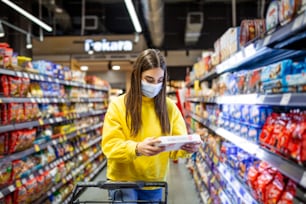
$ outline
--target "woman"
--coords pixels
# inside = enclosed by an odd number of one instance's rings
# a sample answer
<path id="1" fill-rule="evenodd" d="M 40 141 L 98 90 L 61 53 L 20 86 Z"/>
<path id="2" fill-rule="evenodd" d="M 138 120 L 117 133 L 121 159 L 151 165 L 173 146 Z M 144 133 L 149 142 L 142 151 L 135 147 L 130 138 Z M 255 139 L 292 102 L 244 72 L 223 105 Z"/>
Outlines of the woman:
<path id="1" fill-rule="evenodd" d="M 131 77 L 131 85 L 127 94 L 120 96 L 112 101 L 105 116 L 103 130 L 102 149 L 108 160 L 107 167 L 107 178 L 113 181 L 165 181 L 168 170 L 170 159 L 187 158 L 192 153 L 197 151 L 200 144 L 196 143 L 187 144 L 182 146 L 180 150 L 168 152 L 162 147 L 158 146 L 160 136 L 179 135 L 186 135 L 187 133 L 185 122 L 177 106 L 170 99 L 166 97 L 166 88 L 167 72 L 165 60 L 159 50 L 151 49 L 147 49 L 138 56 L 134 65 Z M 143 189 L 139 190 L 133 189 L 124 189 L 120 192 L 124 200 L 149 200 L 160 201 L 162 198 L 162 189 Z M 116 195 L 112 191 L 111 195 Z M 122 198 L 115 198 L 121 200 Z"/>

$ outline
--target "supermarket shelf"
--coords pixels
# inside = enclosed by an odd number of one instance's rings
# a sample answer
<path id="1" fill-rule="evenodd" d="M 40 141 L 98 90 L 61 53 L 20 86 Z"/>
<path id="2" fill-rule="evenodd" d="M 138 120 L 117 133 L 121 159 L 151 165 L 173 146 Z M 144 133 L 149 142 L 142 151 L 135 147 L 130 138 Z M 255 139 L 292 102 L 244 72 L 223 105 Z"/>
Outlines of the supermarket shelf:
<path id="1" fill-rule="evenodd" d="M 78 113 L 72 114 L 68 116 L 64 117 L 57 117 L 46 119 L 41 119 L 33 121 L 21 123 L 12 124 L 0 126 L 0 133 L 5 132 L 16 130 L 20 129 L 37 127 L 38 126 L 51 124 L 58 123 L 66 121 L 73 119 L 76 119 L 90 116 L 99 115 L 106 113 L 106 110 L 94 110 L 96 111 L 91 111 L 82 113 Z"/>
<path id="2" fill-rule="evenodd" d="M 221 128 L 212 128 L 217 134 L 236 145 L 236 146 L 253 155 L 259 159 L 267 162 L 271 165 L 276 168 L 285 175 L 301 185 L 301 186 L 306 187 L 306 169 L 291 161 L 285 159 L 264 149 L 257 144 L 255 144 L 228 131 Z"/>
<path id="3" fill-rule="evenodd" d="M 237 71 L 243 69 L 251 69 L 256 68 L 274 63 L 288 58 L 299 59 L 306 57 L 306 51 L 298 47 L 303 48 L 303 43 L 298 43 L 304 40 L 305 42 L 306 36 L 306 10 L 305 12 L 296 17 L 293 21 L 281 27 L 277 30 L 271 34 L 267 35 L 263 38 L 253 42 L 249 44 L 245 47 L 242 47 L 241 50 L 235 53 L 229 58 L 225 60 L 221 63 L 215 67 L 214 71 L 207 73 L 202 77 L 193 80 L 185 86 L 190 87 L 193 85 L 195 80 L 206 81 L 210 80 L 221 74 L 225 72 L 233 71 Z M 295 45 L 293 49 L 292 47 L 293 43 Z"/>
<path id="4" fill-rule="evenodd" d="M 193 86 L 194 82 L 197 80 L 201 81 L 200 82 L 204 81 L 208 81 L 213 79 L 217 77 L 219 75 L 216 70 L 217 69 L 213 69 L 213 70 L 209 72 L 198 78 L 191 80 L 187 85 L 186 83 L 186 87 L 190 87 Z"/>
<path id="5" fill-rule="evenodd" d="M 233 177 L 231 171 L 229 171 L 227 167 L 221 163 L 220 162 L 217 168 L 222 175 L 222 176 L 226 181 L 227 179 L 228 184 L 232 186 L 232 187 L 235 191 L 237 196 L 239 196 L 243 201 L 243 203 L 253 204 L 257 204 L 258 202 L 254 199 L 250 193 L 234 176 Z"/>
<path id="6" fill-rule="evenodd" d="M 290 23 L 283 26 L 279 29 L 278 29 L 270 35 L 266 36 L 264 40 L 264 44 L 270 47 L 279 48 L 284 48 L 292 43 L 297 41 L 303 38 L 304 37 L 305 39 L 306 21 L 306 13 L 304 10 L 304 12 L 300 14 L 291 22 Z"/>
<path id="7" fill-rule="evenodd" d="M 101 140 L 101 138 L 97 138 L 95 139 L 85 146 L 78 148 L 75 149 L 75 151 L 62 157 L 57 159 L 54 161 L 48 164 L 42 168 L 37 171 L 37 173 L 42 174 L 44 171 L 52 169 L 56 166 L 62 162 L 64 162 L 70 159 L 81 152 L 93 145 L 99 143 Z M 28 176 L 24 177 L 20 179 L 18 179 L 12 184 L 1 189 L 0 190 L 0 198 L 1 198 L 13 192 L 17 189 L 17 187 L 23 185 L 21 184 L 26 184 L 29 179 L 33 179 L 35 173 L 33 172 Z M 20 151 L 20 155 L 16 156 L 15 154 L 16 158 L 9 158 L 12 159 L 19 159 L 25 156 L 27 156 L 30 154 L 24 155 L 22 155 Z M 44 144 L 45 148 L 50 145 L 51 145 L 52 142 L 48 142 L 50 143 Z M 9 162 L 6 160 L 4 161 L 0 161 L 3 162 Z M 100 152 L 99 155 L 103 153 L 101 152 Z M 36 152 L 34 151 L 34 149 L 32 153 Z"/>
<path id="8" fill-rule="evenodd" d="M 67 175 L 63 178 L 62 178 L 60 182 L 51 188 L 46 194 L 46 195 L 35 201 L 33 204 L 38 204 L 42 203 L 51 195 L 56 191 L 62 187 L 65 184 L 71 180 L 81 172 L 86 166 L 87 165 L 92 162 L 99 156 L 102 154 L 102 151 L 99 151 L 92 157 L 83 164 L 76 169 L 71 172 L 71 173 Z M 101 165 L 97 168 L 97 170 L 99 169 L 100 170 L 104 168 L 106 164 L 106 161 L 104 160 Z M 93 174 L 95 171 L 92 173 Z"/>
<path id="9" fill-rule="evenodd" d="M 73 81 L 68 81 L 59 79 L 55 79 L 52 77 L 42 75 L 38 74 L 30 73 L 19 71 L 10 70 L 6 69 L 0 68 L 0 74 L 13 76 L 20 77 L 30 78 L 30 79 L 38 81 L 43 81 L 48 82 L 61 84 L 69 86 L 79 87 L 83 88 L 99 90 L 104 91 L 108 91 L 108 89 L 103 87 L 99 87 L 92 85 L 82 83 Z"/>
<path id="10" fill-rule="evenodd" d="M 259 145 L 249 141 L 230 132 L 222 128 L 219 128 L 209 124 L 204 120 L 194 114 L 190 114 L 190 116 L 207 127 L 218 135 L 231 142 L 238 147 L 251 154 L 259 159 L 267 162 L 271 165 L 276 168 L 285 175 L 302 186 L 306 188 L 306 169 L 298 164 L 284 158 L 280 156 L 270 152 Z"/>
<path id="11" fill-rule="evenodd" d="M 216 186 L 217 184 L 217 189 L 220 189 L 219 195 L 218 195 L 223 204 L 230 204 L 232 203 L 231 199 L 227 196 L 227 194 L 224 190 L 219 180 L 213 177 L 215 177 L 215 176 L 211 168 L 209 163 L 214 163 L 215 166 L 217 164 L 213 161 L 214 159 L 207 155 L 201 147 L 199 151 L 203 161 L 202 168 L 201 167 L 201 166 L 196 165 L 198 172 L 201 176 L 203 178 L 210 178 L 211 174 L 212 175 L 214 176 L 207 182 L 211 182 L 211 180 L 215 180 L 213 182 Z M 201 172 L 200 169 L 202 169 L 205 171 L 203 172 Z M 203 182 L 205 186 L 206 186 L 205 182 Z M 212 156 L 215 157 L 215 156 L 216 155 Z M 209 159 L 210 161 L 207 160 Z"/>
<path id="12" fill-rule="evenodd" d="M 286 106 L 301 106 L 306 107 L 306 102 L 305 97 L 306 99 L 306 93 L 286 93 L 284 94 L 267 95 L 253 94 L 240 95 L 232 96 L 227 96 L 217 97 L 215 101 L 219 104 L 237 104 L 237 102 L 242 103 L 240 104 L 263 105 Z"/>
<path id="13" fill-rule="evenodd" d="M 0 166 L 5 163 L 7 163 L 14 160 L 20 159 L 27 156 L 45 149 L 49 146 L 54 145 L 58 145 L 56 144 L 62 143 L 66 141 L 75 137 L 81 133 L 85 133 L 96 129 L 100 127 L 102 127 L 103 123 L 99 123 L 97 124 L 89 127 L 83 128 L 69 134 L 63 136 L 58 139 L 53 140 L 42 144 L 34 144 L 33 147 L 23 151 L 12 154 L 0 159 Z"/>
<path id="14" fill-rule="evenodd" d="M 0 103 L 9 103 L 13 102 L 16 103 L 63 103 L 82 102 L 102 102 L 106 101 L 106 99 L 100 98 L 73 98 L 69 99 L 63 98 L 44 98 L 30 97 L 26 98 L 12 97 L 0 97 Z"/>
<path id="15" fill-rule="evenodd" d="M 196 175 L 197 173 L 196 178 L 195 178 L 194 178 L 198 192 L 200 195 L 201 201 L 203 202 L 200 202 L 204 204 L 206 203 L 209 198 L 210 200 L 210 194 L 207 187 L 202 179 L 202 174 L 199 168 L 197 163 L 195 164 L 194 164 Z M 193 176 L 195 177 L 195 175 Z"/>
<path id="16" fill-rule="evenodd" d="M 251 44 L 234 54 L 228 59 L 216 66 L 216 70 L 217 74 L 221 74 L 225 72 L 236 71 L 243 69 L 252 69 L 271 64 L 285 59 L 292 58 L 298 59 L 306 55 L 306 51 L 300 50 L 291 50 L 273 49 L 262 45 L 262 41 L 258 41 Z"/>
<path id="17" fill-rule="evenodd" d="M 250 44 L 243 48 L 228 59 L 216 66 L 216 70 L 217 74 L 225 72 L 249 68 L 255 68 L 273 63 L 289 58 L 298 58 L 306 56 L 306 52 L 301 49 L 297 46 L 295 50 L 285 49 L 282 48 L 290 47 L 290 44 L 297 43 L 301 40 L 305 40 L 306 36 L 305 32 L 306 30 L 306 12 L 304 12 L 298 16 L 291 22 L 286 25 L 281 27 L 271 34 Z M 303 48 L 303 45 L 298 45 L 302 48 Z"/>
<path id="18" fill-rule="evenodd" d="M 207 103 L 228 104 L 237 104 L 258 105 L 266 105 L 281 106 L 302 107 L 306 107 L 306 93 L 286 93 L 282 94 L 265 95 L 261 94 L 247 94 L 241 95 L 225 96 L 221 96 L 209 99 L 205 99 L 202 97 L 191 97 L 187 98 L 187 101 L 198 103 L 203 102 Z"/>
<path id="19" fill-rule="evenodd" d="M 93 180 L 94 177 L 104 168 L 105 168 L 107 162 L 106 161 L 105 159 L 100 166 L 94 170 L 94 171 L 89 177 L 85 178 L 85 182 L 87 182 Z M 65 204 L 70 204 L 72 198 L 72 194 L 62 203 Z M 77 195 L 79 194 L 81 190 L 80 190 L 75 194 Z"/>
<path id="20" fill-rule="evenodd" d="M 202 98 L 204 97 L 189 97 L 185 99 L 187 100 L 186 101 L 194 103 L 199 103 L 204 102 L 206 101 Z"/>

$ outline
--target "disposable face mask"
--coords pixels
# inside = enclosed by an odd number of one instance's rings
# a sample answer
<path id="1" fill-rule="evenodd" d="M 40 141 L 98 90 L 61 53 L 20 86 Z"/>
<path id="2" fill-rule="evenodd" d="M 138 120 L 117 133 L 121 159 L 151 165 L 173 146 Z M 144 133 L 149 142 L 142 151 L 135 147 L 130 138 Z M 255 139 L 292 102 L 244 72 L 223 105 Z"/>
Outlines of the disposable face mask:
<path id="1" fill-rule="evenodd" d="M 142 80 L 141 83 L 142 87 L 142 91 L 143 95 L 147 96 L 145 97 L 153 98 L 159 93 L 162 88 L 162 83 L 154 84 L 148 83 Z"/>

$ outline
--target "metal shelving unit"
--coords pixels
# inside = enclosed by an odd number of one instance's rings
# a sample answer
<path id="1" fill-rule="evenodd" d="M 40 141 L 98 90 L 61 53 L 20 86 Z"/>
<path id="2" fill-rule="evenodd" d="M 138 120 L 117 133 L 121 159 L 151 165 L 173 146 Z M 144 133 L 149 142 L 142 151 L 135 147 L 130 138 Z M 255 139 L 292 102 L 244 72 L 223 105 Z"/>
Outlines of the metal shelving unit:
<path id="1" fill-rule="evenodd" d="M 68 121 L 72 119 L 76 119 L 90 116 L 99 115 L 106 113 L 106 110 L 98 110 L 96 111 L 92 111 L 81 113 L 77 113 L 64 117 L 56 117 L 45 119 L 39 119 L 34 121 L 19 123 L 6 125 L 0 126 L 0 133 L 16 130 L 27 128 L 31 128 L 44 125 L 53 124 Z"/>
<path id="2" fill-rule="evenodd" d="M 242 149 L 255 157 L 259 159 L 267 162 L 271 165 L 276 168 L 285 175 L 297 183 L 306 188 L 306 168 L 301 166 L 293 161 L 288 160 L 284 158 L 279 155 L 274 154 L 263 148 L 260 145 L 247 140 L 235 134 L 234 134 L 227 130 L 210 125 L 204 120 L 194 114 L 190 114 L 193 118 L 207 127 L 218 135 L 222 137 L 226 140 L 231 142 L 238 147 Z"/>
<path id="3" fill-rule="evenodd" d="M 59 164 L 60 163 L 66 161 L 70 159 L 81 152 L 90 147 L 100 142 L 101 140 L 101 138 L 97 138 L 84 147 L 76 148 L 75 151 L 65 155 L 64 157 L 59 158 L 52 162 L 48 164 L 36 172 L 33 172 L 28 176 L 18 179 L 12 184 L 2 188 L 1 190 L 0 188 L 0 198 L 4 197 L 4 196 L 13 192 L 22 184 L 25 184 L 29 179 L 33 179 L 35 174 L 43 172 L 45 170 L 49 170 L 53 168 Z M 12 159 L 17 159 L 22 158 L 22 154 L 17 154 L 19 155 L 13 155 L 9 158 Z M 94 158 L 95 158 L 103 153 L 99 151 L 99 155 L 94 156 Z M 33 148 L 33 153 L 36 152 Z M 6 161 L 0 161 L 3 162 L 8 162 Z M 52 187 L 56 189 L 58 188 L 54 187 Z M 44 144 L 43 148 L 45 146 Z M 93 160 L 93 158 L 90 159 Z M 51 144 L 46 144 L 49 145 Z M 23 157 L 25 156 L 24 154 Z M 12 158 L 15 157 L 17 158 Z"/>
<path id="4" fill-rule="evenodd" d="M 43 172 L 52 169 L 60 163 L 68 161 L 90 147 L 101 142 L 101 136 L 99 136 L 88 143 L 74 148 L 73 152 L 70 152 L 45 165 L 41 164 L 36 166 L 20 178 L 15 179 L 11 184 L 8 184 L 0 188 L 0 199 L 13 192 L 21 186 L 27 184 L 28 181 L 33 179 L 38 175 L 43 174 Z M 100 121 L 96 124 L 85 127 L 80 127 L 75 131 L 70 133 L 45 142 L 46 143 L 33 144 L 33 146 L 23 151 L 7 155 L 0 158 L 0 165 L 24 158 L 41 151 L 51 146 L 56 146 L 76 137 L 81 134 L 87 133 L 103 126 L 103 122 Z M 106 112 L 106 108 L 99 110 L 91 110 L 86 112 L 72 113 L 59 117 L 55 117 L 41 118 L 30 121 L 0 125 L 0 133 L 18 130 L 20 129 L 37 127 L 45 125 L 51 125 L 64 122 L 65 123 L 70 122 L 76 119 L 99 115 L 103 116 Z M 78 82 L 59 79 L 48 76 L 30 72 L 0 68 L 0 74 L 3 75 L 28 78 L 35 81 L 42 81 L 52 83 L 62 84 L 63 85 L 95 90 L 107 93 L 109 88 L 95 86 Z M 72 98 L 42 97 L 44 98 L 32 97 L 6 97 L 0 96 L 0 104 L 9 103 L 47 103 L 45 104 L 54 103 L 65 103 L 69 104 L 74 103 L 94 103 L 96 102 L 101 103 L 108 101 L 102 97 L 90 98 L 84 97 Z M 41 203 L 48 198 L 49 195 L 59 189 L 63 185 L 72 179 L 84 169 L 86 165 L 93 161 L 101 155 L 103 154 L 101 150 L 95 153 L 92 157 L 63 177 L 60 182 L 54 185 L 47 193 L 33 203 Z M 92 179 L 106 164 L 105 160 L 101 165 L 99 165 L 87 179 Z"/>
<path id="5" fill-rule="evenodd" d="M 203 102 L 206 103 L 227 104 L 236 104 L 257 105 L 262 105 L 281 106 L 302 107 L 306 107 L 306 93 L 286 93 L 282 94 L 275 94 L 271 95 L 261 94 L 249 94 L 239 95 L 225 96 L 221 96 L 209 99 L 206 99 L 202 97 L 192 97 L 185 99 L 188 101 L 195 103 L 199 103 Z"/>
<path id="6" fill-rule="evenodd" d="M 63 84 L 63 85 L 79 87 L 90 89 L 105 91 L 108 91 L 108 89 L 104 87 L 99 87 L 91 85 L 73 81 L 69 81 L 55 78 L 52 78 L 52 77 L 34 73 L 31 73 L 23 71 L 18 71 L 0 68 L 0 74 L 8 75 L 10 76 L 23 77 L 38 81 L 42 81 L 54 83 Z"/>

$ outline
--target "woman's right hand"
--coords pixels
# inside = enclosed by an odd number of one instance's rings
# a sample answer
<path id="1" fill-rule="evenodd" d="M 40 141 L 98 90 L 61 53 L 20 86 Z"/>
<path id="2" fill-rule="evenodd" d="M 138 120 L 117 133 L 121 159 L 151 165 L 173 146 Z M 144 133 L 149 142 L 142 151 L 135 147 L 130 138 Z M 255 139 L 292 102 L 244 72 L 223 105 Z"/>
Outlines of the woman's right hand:
<path id="1" fill-rule="evenodd" d="M 165 150 L 165 147 L 159 147 L 158 145 L 160 142 L 161 141 L 157 138 L 148 138 L 143 141 L 138 143 L 136 148 L 137 148 L 136 150 L 139 155 L 149 156 L 153 156 L 158 154 Z"/>

